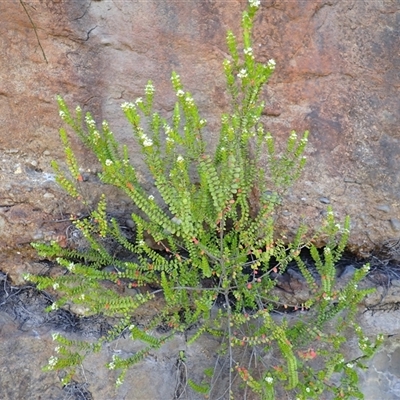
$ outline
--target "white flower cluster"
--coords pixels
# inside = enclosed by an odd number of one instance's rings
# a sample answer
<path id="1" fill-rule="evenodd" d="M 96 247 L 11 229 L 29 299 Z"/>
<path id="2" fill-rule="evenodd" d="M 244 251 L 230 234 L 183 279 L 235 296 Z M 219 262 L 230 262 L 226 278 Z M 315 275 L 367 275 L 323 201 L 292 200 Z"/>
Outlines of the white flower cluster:
<path id="1" fill-rule="evenodd" d="M 178 74 L 173 74 L 173 76 L 171 78 L 172 83 L 174 87 L 180 86 L 180 75 Z"/>
<path id="2" fill-rule="evenodd" d="M 64 111 L 60 110 L 59 113 L 59 115 L 63 121 L 64 120 L 66 119 L 66 113 Z"/>
<path id="3" fill-rule="evenodd" d="M 257 9 L 260 5 L 260 0 L 249 0 L 249 5 L 252 7 L 257 7 Z"/>
<path id="4" fill-rule="evenodd" d="M 74 272 L 75 270 L 75 265 L 72 261 L 68 266 L 69 267 L 67 267 L 70 272 Z"/>
<path id="5" fill-rule="evenodd" d="M 265 380 L 268 384 L 272 384 L 273 382 L 273 378 L 268 376 L 266 378 L 265 376 Z"/>
<path id="6" fill-rule="evenodd" d="M 240 70 L 238 74 L 237 73 L 238 78 L 242 79 L 247 77 L 248 76 L 247 71 L 247 70 L 243 68 L 243 69 Z"/>
<path id="7" fill-rule="evenodd" d="M 121 104 L 121 109 L 122 107 L 123 111 L 126 111 L 130 109 L 134 109 L 135 107 L 135 105 L 131 102 L 125 102 Z"/>
<path id="8" fill-rule="evenodd" d="M 25 273 L 27 274 L 23 274 L 23 278 L 25 281 L 29 281 L 31 279 L 32 275 L 29 273 Z"/>
<path id="9" fill-rule="evenodd" d="M 111 166 L 113 163 L 113 161 L 109 159 L 106 159 L 105 164 L 107 166 Z"/>
<path id="10" fill-rule="evenodd" d="M 142 141 L 142 143 L 144 147 L 151 147 L 153 145 L 153 141 L 145 134 L 142 128 L 138 128 L 138 135 Z"/>
<path id="11" fill-rule="evenodd" d="M 190 107 L 194 106 L 194 101 L 192 97 L 188 95 L 189 96 L 186 96 L 185 100 L 186 104 Z"/>
<path id="12" fill-rule="evenodd" d="M 141 138 L 143 141 L 143 146 L 146 147 L 151 147 L 153 145 L 153 141 L 144 134 L 141 137 Z"/>
<path id="13" fill-rule="evenodd" d="M 252 58 L 254 57 L 253 54 L 253 49 L 251 47 L 247 47 L 249 48 L 246 48 L 243 50 L 245 55 L 251 56 Z"/>
<path id="14" fill-rule="evenodd" d="M 86 115 L 85 118 L 86 123 L 88 127 L 94 129 L 96 128 L 95 121 L 88 115 Z"/>
<path id="15" fill-rule="evenodd" d="M 146 85 L 145 89 L 145 93 L 146 95 L 150 95 L 154 93 L 155 91 L 155 89 L 151 82 L 150 82 Z"/>
<path id="16" fill-rule="evenodd" d="M 176 93 L 177 96 L 179 97 L 183 97 L 185 93 L 184 92 L 183 90 L 179 89 Z"/>
<path id="17" fill-rule="evenodd" d="M 108 367 L 110 370 L 114 370 L 116 366 L 115 361 L 117 360 L 117 356 L 114 354 L 112 357 L 112 363 L 111 361 L 108 365 Z"/>
<path id="18" fill-rule="evenodd" d="M 58 361 L 58 358 L 54 356 L 49 357 L 48 366 L 50 370 L 54 369 L 54 368 L 56 365 Z"/>
<path id="19" fill-rule="evenodd" d="M 176 160 L 179 164 L 180 163 L 184 162 L 184 158 L 180 155 L 179 155 Z"/>
<path id="20" fill-rule="evenodd" d="M 267 64 L 268 67 L 273 70 L 275 69 L 276 63 L 274 59 L 270 59 Z"/>

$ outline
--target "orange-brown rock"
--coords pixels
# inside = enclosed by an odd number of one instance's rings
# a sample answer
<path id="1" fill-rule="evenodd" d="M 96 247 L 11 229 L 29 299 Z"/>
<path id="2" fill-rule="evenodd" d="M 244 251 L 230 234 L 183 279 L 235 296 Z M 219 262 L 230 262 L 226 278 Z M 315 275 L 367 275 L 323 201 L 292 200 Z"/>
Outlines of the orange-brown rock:
<path id="1" fill-rule="evenodd" d="M 0 81 L 1 135 L 0 140 L 0 245 L 4 248 L 63 233 L 57 221 L 78 210 L 54 183 L 49 164 L 51 159 L 62 159 L 63 153 L 57 131 L 61 125 L 55 100 L 57 94 L 63 95 L 71 106 L 79 104 L 86 110 L 90 110 L 99 121 L 106 117 L 120 139 L 130 145 L 135 154 L 129 127 L 120 110 L 120 104 L 141 95 L 145 84 L 150 77 L 157 88 L 156 106 L 167 115 L 171 112 L 174 100 L 169 80 L 171 70 L 176 70 L 208 120 L 208 139 L 213 144 L 217 135 L 220 111 L 228 111 L 221 63 L 227 52 L 224 40 L 227 27 L 238 33 L 241 13 L 247 2 L 152 0 L 141 2 L 112 0 L 50 1 L 10 0 L 0 3 Z M 255 22 L 254 52 L 260 60 L 276 59 L 276 71 L 265 93 L 266 105 L 263 122 L 282 144 L 291 130 L 310 130 L 308 153 L 309 163 L 300 181 L 288 196 L 279 225 L 290 232 L 303 220 L 313 227 L 318 226 L 329 201 L 340 218 L 349 213 L 352 218 L 351 246 L 359 252 L 368 252 L 386 240 L 400 236 L 399 124 L 400 114 L 398 95 L 400 80 L 400 4 L 396 1 L 342 1 L 332 0 L 304 1 L 264 0 Z M 129 210 L 126 200 L 114 194 L 112 205 L 120 211 Z M 92 156 L 77 148 L 83 157 L 83 167 L 95 172 Z"/>

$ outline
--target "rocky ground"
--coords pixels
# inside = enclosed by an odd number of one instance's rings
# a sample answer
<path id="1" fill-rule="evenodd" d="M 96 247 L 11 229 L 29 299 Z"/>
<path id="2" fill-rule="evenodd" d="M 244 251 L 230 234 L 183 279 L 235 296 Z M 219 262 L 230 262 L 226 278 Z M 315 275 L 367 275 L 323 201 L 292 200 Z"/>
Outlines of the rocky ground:
<path id="1" fill-rule="evenodd" d="M 204 369 L 222 361 L 216 354 L 218 343 L 217 339 L 205 335 L 192 345 L 187 344 L 187 335 L 177 336 L 158 351 L 148 355 L 144 361 L 129 371 L 125 383 L 116 390 L 114 383 L 117 375 L 104 367 L 111 354 L 136 351 L 138 345 L 123 337 L 105 345 L 100 353 L 88 357 L 74 380 L 66 386 L 61 385 L 62 373 L 43 372 L 42 368 L 54 352 L 52 333 L 59 332 L 76 339 L 93 340 L 106 331 L 112 322 L 101 316 L 83 317 L 63 309 L 48 313 L 43 310 L 52 303 L 51 294 L 38 291 L 32 286 L 12 286 L 6 274 L 0 274 L 0 384 L 3 400 L 77 400 L 102 399 L 129 400 L 195 400 L 203 398 L 190 390 L 187 385 L 187 374 L 201 382 Z M 358 315 L 358 320 L 368 335 L 384 334 L 386 338 L 384 345 L 370 362 L 368 370 L 361 372 L 361 387 L 366 400 L 384 399 L 389 400 L 400 399 L 400 270 L 396 263 L 374 259 L 369 277 L 362 285 L 366 287 L 376 287 L 376 292 L 367 298 Z M 301 296 L 305 289 L 300 287 L 301 283 L 293 270 L 282 284 L 290 301 L 290 287 L 296 287 L 296 293 Z M 347 279 L 353 269 L 359 266 L 358 261 L 347 259 L 346 264 L 341 264 L 339 284 Z M 354 351 L 354 338 L 349 337 L 347 345 L 350 353 Z M 238 398 L 257 400 L 255 396 L 241 392 Z M 214 400 L 228 398 L 222 391 Z"/>

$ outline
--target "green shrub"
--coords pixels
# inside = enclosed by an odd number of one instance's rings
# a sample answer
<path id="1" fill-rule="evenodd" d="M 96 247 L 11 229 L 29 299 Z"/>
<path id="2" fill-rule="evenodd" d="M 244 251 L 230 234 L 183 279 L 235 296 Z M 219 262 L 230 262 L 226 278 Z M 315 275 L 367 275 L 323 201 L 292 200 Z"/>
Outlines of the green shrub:
<path id="1" fill-rule="evenodd" d="M 58 353 L 50 359 L 46 370 L 65 369 L 68 373 L 62 382 L 67 383 L 87 353 L 100 350 L 102 344 L 128 331 L 131 338 L 147 345 L 131 357 L 114 356 L 107 367 L 121 371 L 117 384 L 122 382 L 129 367 L 141 361 L 150 350 L 159 348 L 176 333 L 195 329 L 189 343 L 206 333 L 220 338 L 227 360 L 228 392 L 233 399 L 233 381 L 239 375 L 249 388 L 263 399 L 273 399 L 280 387 L 299 399 L 312 398 L 319 399 L 322 393 L 330 391 L 338 398 L 363 397 L 357 387 L 358 377 L 353 367 L 361 367 L 365 358 L 372 355 L 378 344 L 370 344 L 354 321 L 357 304 L 369 292 L 357 289 L 357 284 L 367 273 L 368 265 L 357 271 L 345 288 L 339 291 L 335 287 L 335 265 L 345 248 L 349 233 L 349 219 L 340 228 L 330 210 L 318 234 L 326 236 L 326 246 L 322 254 L 307 237 L 307 229 L 303 225 L 288 245 L 275 232 L 275 220 L 284 191 L 298 178 L 305 164 L 304 152 L 309 132 L 298 137 L 294 131 L 290 134 L 285 151 L 279 156 L 275 153 L 274 139 L 260 121 L 264 105 L 259 96 L 275 67 L 274 59 L 265 64 L 257 62 L 253 53 L 251 37 L 253 20 L 260 1 L 251 1 L 242 18 L 243 52 L 239 51 L 235 36 L 228 31 L 227 42 L 230 55 L 223 63 L 231 105 L 229 111 L 222 115 L 219 141 L 215 151 L 209 151 L 202 134 L 208 123 L 201 117 L 192 95 L 184 89 L 178 74 L 173 72 L 171 80 L 177 98 L 172 116 L 169 120 L 153 110 L 154 86 L 149 80 L 142 98 L 121 106 L 132 128 L 157 194 L 148 196 L 130 159 L 128 147 L 119 145 L 105 120 L 99 128 L 89 112 L 83 117 L 80 107 L 72 114 L 62 98 L 58 98 L 61 118 L 96 156 L 102 168 L 100 180 L 123 191 L 139 211 L 131 214 L 137 236 L 133 242 L 127 238 L 116 220 L 108 216 L 106 199 L 103 195 L 88 217 L 72 221 L 90 246 L 84 250 L 61 247 L 57 242 L 33 244 L 42 257 L 55 259 L 67 272 L 59 277 L 26 276 L 41 289 L 52 288 L 61 295 L 50 308 L 64 307 L 66 301 L 81 304 L 90 312 L 118 317 L 119 323 L 95 343 L 72 341 L 58 333 L 54 335 Z M 273 291 L 276 284 L 275 274 L 283 274 L 290 262 L 296 262 L 314 296 L 306 303 L 296 305 L 310 310 L 293 323 L 274 317 L 274 312 L 283 302 Z M 68 173 L 53 161 L 58 183 L 72 196 L 84 202 L 82 176 L 66 132 L 63 128 L 60 132 L 65 151 Z M 145 326 L 135 325 L 135 311 L 162 293 L 163 309 Z M 342 348 L 345 329 L 353 329 L 360 341 L 361 356 L 354 360 L 348 359 Z M 213 399 L 216 383 L 214 371 L 207 370 L 208 382 L 187 381 L 191 388 Z M 104 280 L 139 289 L 137 294 L 125 296 L 103 284 Z M 302 248 L 309 248 L 319 277 L 309 271 L 300 257 Z M 104 237 L 109 237 L 124 250 L 124 258 L 114 254 L 105 244 Z M 245 365 L 237 362 L 234 353 L 242 351 L 252 354 Z M 165 335 L 151 333 L 160 324 L 168 324 L 169 330 Z M 164 250 L 158 251 L 146 244 L 149 237 Z M 336 328 L 332 334 L 324 331 L 326 324 L 333 321 Z M 273 366 L 265 361 L 271 353 L 277 361 Z M 268 161 L 268 168 L 261 168 L 262 161 Z M 135 254 L 135 261 L 125 254 Z M 339 381 L 331 378 L 341 373 Z"/>

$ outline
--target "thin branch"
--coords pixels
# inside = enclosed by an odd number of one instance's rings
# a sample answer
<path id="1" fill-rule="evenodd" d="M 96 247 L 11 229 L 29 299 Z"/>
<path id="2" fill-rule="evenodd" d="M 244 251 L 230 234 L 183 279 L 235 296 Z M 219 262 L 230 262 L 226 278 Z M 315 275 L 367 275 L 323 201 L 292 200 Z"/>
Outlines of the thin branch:
<path id="1" fill-rule="evenodd" d="M 29 19 L 34 30 L 35 35 L 39 46 L 42 52 L 44 59 L 48 65 L 48 61 L 47 59 L 43 48 L 41 44 L 40 40 L 38 36 L 36 27 L 29 13 L 28 12 L 26 7 L 23 1 L 21 0 L 20 0 L 20 4 L 21 4 L 25 12 Z"/>

